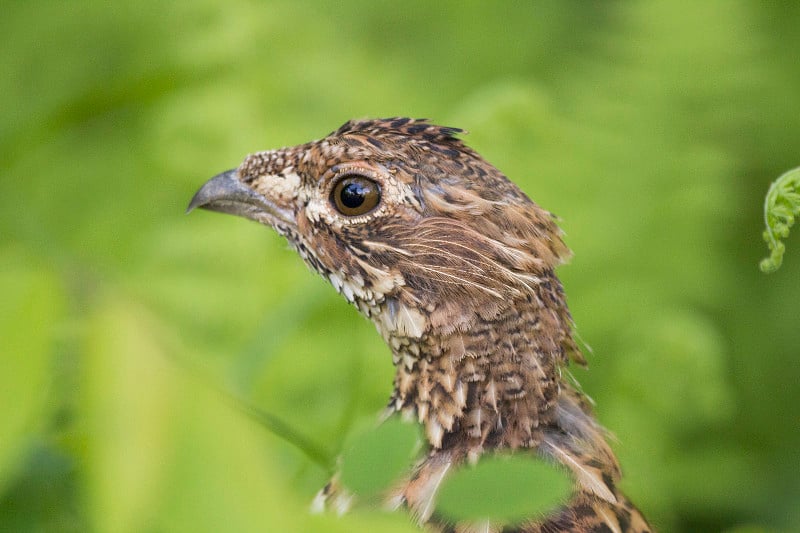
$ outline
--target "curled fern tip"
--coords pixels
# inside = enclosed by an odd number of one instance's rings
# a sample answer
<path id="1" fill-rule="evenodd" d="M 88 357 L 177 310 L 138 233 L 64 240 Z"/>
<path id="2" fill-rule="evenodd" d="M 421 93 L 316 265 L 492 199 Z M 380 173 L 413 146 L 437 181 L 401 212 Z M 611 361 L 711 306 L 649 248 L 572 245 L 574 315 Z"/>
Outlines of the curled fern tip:
<path id="1" fill-rule="evenodd" d="M 762 260 L 759 264 L 760 269 L 765 273 L 775 272 L 781 266 L 786 245 L 780 240 L 788 237 L 790 229 L 794 223 L 796 218 L 800 213 L 800 166 L 785 173 L 772 183 L 767 193 L 764 204 L 764 220 L 766 228 L 762 235 L 770 251 L 770 256 Z"/>

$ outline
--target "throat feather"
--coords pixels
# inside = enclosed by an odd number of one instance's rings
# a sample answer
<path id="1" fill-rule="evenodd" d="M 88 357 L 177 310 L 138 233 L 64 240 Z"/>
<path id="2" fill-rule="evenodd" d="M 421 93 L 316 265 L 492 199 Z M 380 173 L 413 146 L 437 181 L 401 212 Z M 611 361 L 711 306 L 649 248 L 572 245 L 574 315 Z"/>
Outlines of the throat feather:
<path id="1" fill-rule="evenodd" d="M 535 446 L 539 438 L 537 429 L 552 418 L 560 387 L 560 368 L 565 362 L 565 344 L 571 343 L 570 324 L 566 318 L 541 306 L 538 298 L 513 301 L 490 319 L 483 318 L 476 312 L 469 329 L 452 331 L 429 327 L 418 339 L 405 339 L 404 343 L 390 341 L 397 366 L 394 392 L 390 407 L 414 415 L 425 427 L 431 446 L 437 449 L 458 443 L 477 450 L 486 446 L 515 448 Z M 394 340 L 399 329 L 388 334 L 388 340 Z"/>

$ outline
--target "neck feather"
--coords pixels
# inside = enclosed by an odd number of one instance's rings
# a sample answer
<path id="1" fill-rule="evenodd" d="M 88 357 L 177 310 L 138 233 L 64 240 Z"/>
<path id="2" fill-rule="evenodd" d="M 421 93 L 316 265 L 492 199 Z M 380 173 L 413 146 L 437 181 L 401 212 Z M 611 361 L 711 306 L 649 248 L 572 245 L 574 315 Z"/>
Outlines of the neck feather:
<path id="1" fill-rule="evenodd" d="M 424 424 L 429 442 L 434 449 L 456 446 L 478 451 L 486 447 L 534 447 L 541 439 L 539 428 L 551 422 L 561 387 L 561 368 L 570 357 L 581 360 L 571 334 L 571 322 L 560 283 L 551 271 L 531 292 L 486 312 L 486 306 L 476 309 L 458 309 L 459 316 L 436 325 L 428 322 L 426 332 L 413 341 L 391 342 L 395 337 L 389 336 L 397 369 L 391 407 L 416 416 Z M 467 328 L 452 328 L 453 323 L 470 324 Z M 463 318 L 470 312 L 469 321 Z"/>

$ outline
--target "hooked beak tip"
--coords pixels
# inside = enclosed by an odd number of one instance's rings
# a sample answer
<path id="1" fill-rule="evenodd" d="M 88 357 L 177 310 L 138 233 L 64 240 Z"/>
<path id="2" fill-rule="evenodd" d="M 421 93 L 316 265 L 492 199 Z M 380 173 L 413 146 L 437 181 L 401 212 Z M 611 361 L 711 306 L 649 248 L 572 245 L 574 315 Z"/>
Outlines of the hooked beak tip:
<path id="1" fill-rule="evenodd" d="M 237 171 L 234 169 L 219 174 L 209 180 L 195 193 L 186 209 L 187 214 L 197 208 L 205 208 L 214 210 L 214 203 L 240 201 L 248 197 L 252 192 L 237 179 Z"/>

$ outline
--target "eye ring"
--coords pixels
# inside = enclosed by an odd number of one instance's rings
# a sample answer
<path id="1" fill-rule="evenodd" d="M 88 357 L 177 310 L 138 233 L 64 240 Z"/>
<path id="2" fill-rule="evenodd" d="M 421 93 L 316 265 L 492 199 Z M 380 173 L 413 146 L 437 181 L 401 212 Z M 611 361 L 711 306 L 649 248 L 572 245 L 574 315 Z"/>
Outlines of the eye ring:
<path id="1" fill-rule="evenodd" d="M 360 174 L 347 174 L 340 177 L 334 186 L 331 193 L 331 202 L 338 211 L 346 216 L 358 216 L 367 214 L 377 207 L 381 199 L 381 188 L 377 182 Z"/>

